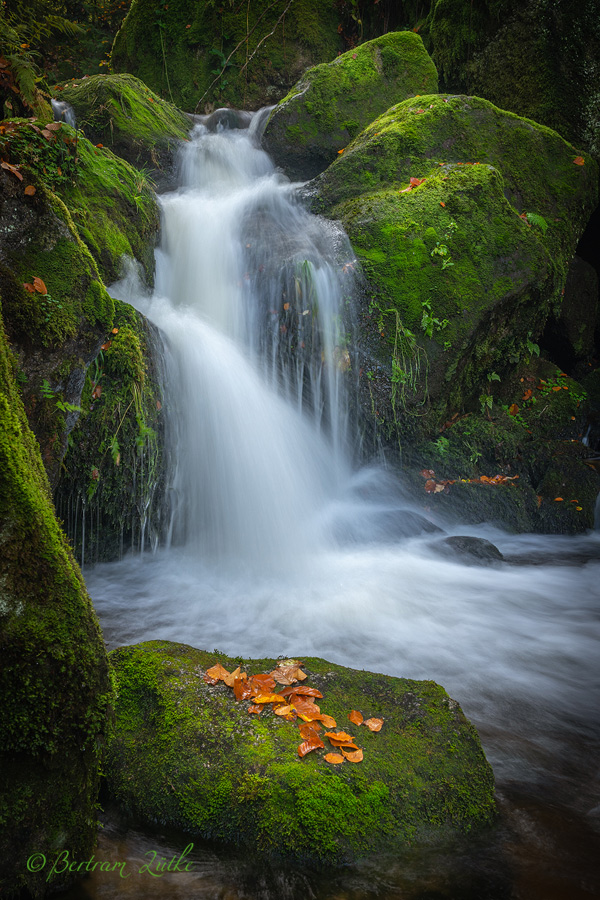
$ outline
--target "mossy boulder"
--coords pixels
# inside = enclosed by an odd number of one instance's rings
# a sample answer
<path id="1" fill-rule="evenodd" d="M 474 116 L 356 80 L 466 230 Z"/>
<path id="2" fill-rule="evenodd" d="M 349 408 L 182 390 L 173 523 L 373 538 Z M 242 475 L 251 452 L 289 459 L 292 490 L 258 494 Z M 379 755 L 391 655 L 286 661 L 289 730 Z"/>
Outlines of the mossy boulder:
<path id="1" fill-rule="evenodd" d="M 93 76 L 69 83 L 60 90 L 54 89 L 55 95 L 73 106 L 78 126 L 93 144 L 103 144 L 138 169 L 142 169 L 156 180 L 168 181 L 171 174 L 174 152 L 181 141 L 187 139 L 192 126 L 191 120 L 172 104 L 165 101 L 137 78 L 127 74 Z"/>
<path id="2" fill-rule="evenodd" d="M 3 897 L 19 897 L 26 888 L 32 896 L 43 897 L 52 889 L 66 886 L 72 875 L 53 876 L 47 867 L 32 872 L 26 862 L 32 854 L 44 854 L 49 861 L 65 850 L 75 859 L 88 859 L 95 846 L 97 830 L 96 815 L 101 757 L 107 730 L 107 711 L 113 696 L 108 663 L 98 623 L 67 542 L 55 518 L 48 483 L 35 437 L 29 428 L 15 379 L 18 369 L 0 319 L 0 890 Z"/>
<path id="3" fill-rule="evenodd" d="M 569 264 L 588 218 L 597 201 L 597 166 L 550 129 L 503 111 L 478 98 L 433 94 L 400 103 L 373 122 L 313 184 L 313 207 L 343 222 L 366 278 L 360 306 L 360 400 L 374 440 L 396 450 L 409 465 L 413 448 L 433 440 L 448 419 L 467 413 L 488 418 L 494 383 L 507 379 L 523 361 L 539 353 L 539 341 L 549 317 L 559 317 Z M 524 512 L 522 503 L 506 523 L 526 531 L 535 505 L 534 478 Z"/>
<path id="4" fill-rule="evenodd" d="M 424 40 L 437 66 L 445 89 L 463 91 L 481 96 L 503 108 L 531 118 L 556 130 L 569 141 L 590 151 L 596 158 L 600 157 L 600 20 L 596 0 L 501 0 L 482 0 L 476 4 L 466 4 L 459 0 L 434 0 L 423 28 Z"/>
<path id="5" fill-rule="evenodd" d="M 420 840 L 432 841 L 488 824 L 494 816 L 493 776 L 475 731 L 455 702 L 433 681 L 420 682 L 349 669 L 315 658 L 305 659 L 306 683 L 322 691 L 321 709 L 336 719 L 338 728 L 351 733 L 364 751 L 364 762 L 333 766 L 323 758 L 327 750 L 317 750 L 300 759 L 297 750 L 302 741 L 296 724 L 274 715 L 270 706 L 259 716 L 247 714 L 248 701 L 237 703 L 226 685 L 209 686 L 202 680 L 205 672 L 216 660 L 215 655 L 171 642 L 157 641 L 116 649 L 111 655 L 118 683 L 115 732 L 109 748 L 106 773 L 109 794 L 134 821 L 169 825 L 255 853 L 338 863 L 379 852 L 394 851 Z M 251 675 L 272 670 L 277 660 L 231 660 L 219 654 L 218 661 L 231 671 L 240 663 Z M 384 720 L 379 734 L 350 725 L 347 714 L 353 709 Z"/>
<path id="6" fill-rule="evenodd" d="M 38 438 L 51 484 L 55 485 L 68 436 L 76 420 L 87 367 L 95 357 L 113 325 L 114 304 L 102 281 L 116 279 L 124 255 L 139 257 L 150 277 L 153 249 L 159 225 L 157 201 L 147 182 L 128 164 L 103 148 L 96 148 L 66 125 L 60 125 L 49 140 L 27 122 L 19 122 L 2 135 L 2 151 L 23 176 L 22 182 L 11 172 L 2 169 L 0 203 L 0 280 L 6 330 L 18 356 L 22 394 L 31 427 Z"/>
<path id="7" fill-rule="evenodd" d="M 127 304 L 115 300 L 114 331 L 87 372 L 81 399 L 82 412 L 70 437 L 69 446 L 63 460 L 55 498 L 56 507 L 78 559 L 90 565 L 100 560 L 118 558 L 128 551 L 154 547 L 166 530 L 165 516 L 164 401 L 157 365 L 162 356 L 161 338 L 156 329 L 139 313 Z"/>
<path id="8" fill-rule="evenodd" d="M 429 94 L 437 91 L 437 73 L 420 37 L 411 31 L 392 33 L 365 43 L 327 63 L 309 69 L 270 115 L 263 139 L 263 144 L 274 160 L 292 179 L 305 180 L 322 172 L 367 125 L 393 105 L 417 94 Z"/>
<path id="9" fill-rule="evenodd" d="M 309 66 L 332 59 L 344 47 L 338 29 L 339 17 L 334 4 L 316 0 L 276 0 L 268 4 L 216 4 L 208 0 L 172 0 L 167 4 L 157 6 L 154 0 L 134 0 L 112 47 L 112 67 L 117 72 L 131 72 L 140 78 L 155 91 L 186 111 L 205 113 L 226 105 L 247 109 L 256 109 L 281 99 Z"/>

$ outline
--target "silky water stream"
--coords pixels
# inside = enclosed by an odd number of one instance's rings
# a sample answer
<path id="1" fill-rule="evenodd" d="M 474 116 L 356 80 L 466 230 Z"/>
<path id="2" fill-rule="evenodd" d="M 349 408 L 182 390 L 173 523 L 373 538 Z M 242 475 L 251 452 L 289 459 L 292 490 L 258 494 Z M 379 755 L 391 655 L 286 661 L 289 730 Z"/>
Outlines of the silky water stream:
<path id="1" fill-rule="evenodd" d="M 171 527 L 163 549 L 98 566 L 84 573 L 109 647 L 160 637 L 241 656 L 316 655 L 353 667 L 441 682 L 477 727 L 496 775 L 501 819 L 495 835 L 328 873 L 265 866 L 194 841 L 192 872 L 121 879 L 116 873 L 98 872 L 70 892 L 69 897 L 274 898 L 412 898 L 511 898 L 558 900 L 600 896 L 600 786 L 597 751 L 600 744 L 599 618 L 600 537 L 510 536 L 492 528 L 460 529 L 441 523 L 447 532 L 489 537 L 511 561 L 488 569 L 437 558 L 430 548 L 432 536 L 414 534 L 410 506 L 399 483 L 382 467 L 357 468 L 358 447 L 348 388 L 352 330 L 349 275 L 353 265 L 351 248 L 337 228 L 306 213 L 293 188 L 275 169 L 256 141 L 259 113 L 244 130 L 198 126 L 181 153 L 181 188 L 162 197 L 163 226 L 154 293 L 145 292 L 133 273 L 113 288 L 114 295 L 131 302 L 159 326 L 166 338 L 167 406 L 172 440 Z M 190 840 L 182 835 L 131 831 L 108 809 L 96 858 L 144 863 L 178 854 Z"/>

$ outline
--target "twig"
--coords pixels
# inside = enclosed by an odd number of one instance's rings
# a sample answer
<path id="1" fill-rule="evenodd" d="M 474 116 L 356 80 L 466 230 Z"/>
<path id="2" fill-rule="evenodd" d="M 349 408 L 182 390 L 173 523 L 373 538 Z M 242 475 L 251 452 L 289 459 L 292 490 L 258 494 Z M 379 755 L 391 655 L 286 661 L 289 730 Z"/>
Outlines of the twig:
<path id="1" fill-rule="evenodd" d="M 259 17 L 253 27 L 239 42 L 228 56 L 221 70 L 215 77 L 197 103 L 195 109 L 196 114 L 200 105 L 209 92 L 222 76 L 229 62 L 234 55 L 244 42 L 248 43 L 249 38 L 270 9 L 276 4 L 277 0 L 273 0 Z"/>
<path id="2" fill-rule="evenodd" d="M 277 21 L 274 27 L 270 33 L 266 35 L 261 40 L 257 45 L 254 51 L 250 57 L 244 65 L 240 71 L 240 73 L 246 69 L 248 65 L 256 54 L 263 43 L 274 34 L 278 26 L 284 17 L 294 0 L 289 0 L 283 12 Z"/>

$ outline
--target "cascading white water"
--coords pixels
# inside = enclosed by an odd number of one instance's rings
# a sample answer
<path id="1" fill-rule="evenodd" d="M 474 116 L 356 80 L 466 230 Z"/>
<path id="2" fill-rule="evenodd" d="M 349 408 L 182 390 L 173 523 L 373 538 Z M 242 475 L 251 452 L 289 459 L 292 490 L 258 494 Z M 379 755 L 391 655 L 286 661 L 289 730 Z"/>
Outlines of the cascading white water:
<path id="1" fill-rule="evenodd" d="M 433 678 L 444 685 L 478 727 L 502 788 L 512 782 L 539 783 L 566 807 L 586 788 L 577 808 L 581 815 L 599 816 L 600 794 L 589 760 L 599 738 L 600 689 L 597 666 L 600 631 L 597 608 L 598 534 L 578 539 L 543 536 L 510 536 L 483 526 L 459 532 L 488 537 L 517 564 L 483 569 L 434 556 L 431 535 L 417 535 L 399 482 L 380 469 L 351 470 L 351 435 L 343 371 L 350 364 L 345 279 L 352 266 L 352 250 L 332 227 L 307 214 L 296 201 L 293 187 L 276 172 L 247 129 L 210 132 L 200 126 L 182 152 L 182 188 L 162 198 L 163 234 L 157 257 L 156 290 L 148 297 L 132 277 L 114 287 L 114 293 L 144 311 L 165 333 L 169 349 L 168 382 L 173 430 L 173 522 L 179 546 L 101 566 L 85 574 L 109 644 L 164 638 L 244 656 L 316 654 L 350 666 L 417 678 Z M 577 759 L 578 776 L 565 766 L 565 759 Z"/>
<path id="2" fill-rule="evenodd" d="M 254 144 L 251 130 L 222 130 L 212 135 L 200 124 L 181 154 L 182 189 L 162 198 L 163 223 L 161 247 L 157 253 L 156 290 L 148 302 L 140 298 L 135 281 L 123 282 L 114 290 L 146 312 L 164 332 L 171 352 L 170 391 L 177 404 L 174 456 L 175 528 L 183 540 L 208 562 L 249 563 L 257 570 L 286 565 L 323 545 L 318 513 L 347 480 L 346 411 L 340 371 L 347 365 L 348 352 L 342 344 L 342 277 L 331 230 L 296 203 L 292 186 L 277 173 L 266 154 Z"/>

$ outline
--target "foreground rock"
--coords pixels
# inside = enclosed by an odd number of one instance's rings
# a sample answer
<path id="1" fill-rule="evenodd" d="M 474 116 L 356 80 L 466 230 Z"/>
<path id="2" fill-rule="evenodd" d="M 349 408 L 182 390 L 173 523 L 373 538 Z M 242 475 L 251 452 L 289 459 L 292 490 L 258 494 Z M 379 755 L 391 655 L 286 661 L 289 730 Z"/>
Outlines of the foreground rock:
<path id="1" fill-rule="evenodd" d="M 306 180 L 322 172 L 367 125 L 393 105 L 417 94 L 428 94 L 437 91 L 437 72 L 418 35 L 407 31 L 389 34 L 361 45 L 328 63 L 324 63 L 308 70 L 271 114 L 262 142 L 277 165 L 281 166 L 289 177 L 296 180 Z"/>
<path id="2" fill-rule="evenodd" d="M 418 840 L 432 841 L 489 823 L 494 813 L 493 776 L 475 732 L 454 700 L 432 681 L 418 682 L 344 668 L 316 658 L 305 659 L 306 684 L 319 689 L 325 697 L 318 702 L 323 713 L 334 716 L 338 729 L 350 733 L 364 752 L 364 762 L 332 765 L 323 756 L 333 748 L 319 749 L 300 759 L 297 750 L 302 740 L 296 723 L 275 716 L 269 704 L 259 716 L 248 714 L 249 701 L 236 702 L 232 691 L 221 682 L 211 687 L 202 680 L 206 670 L 216 662 L 214 655 L 184 645 L 157 641 L 116 649 L 111 655 L 118 683 L 115 732 L 109 747 L 107 777 L 109 793 L 134 820 L 171 826 L 263 854 L 340 862 L 372 853 L 393 850 Z M 219 662 L 232 671 L 240 662 L 250 675 L 269 671 L 278 663 L 272 660 L 233 661 L 219 655 Z M 348 722 L 351 709 L 385 720 L 379 734 Z"/>
<path id="3" fill-rule="evenodd" d="M 48 868 L 30 869 L 26 862 L 34 854 L 44 854 L 49 861 L 67 849 L 72 859 L 88 859 L 95 847 L 100 758 L 107 727 L 107 708 L 113 697 L 108 665 L 100 630 L 81 576 L 54 515 L 48 483 L 36 441 L 27 424 L 24 408 L 14 377 L 14 360 L 0 320 L 0 894 L 4 897 L 19 897 L 26 888 L 29 896 L 42 897 L 52 890 L 68 884 L 73 875 L 53 875 Z"/>

